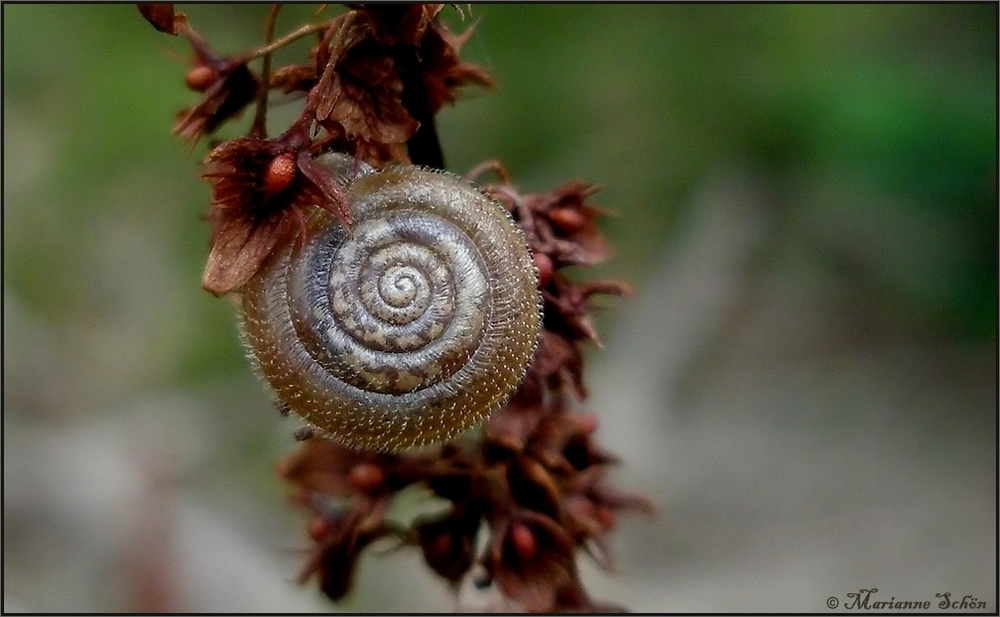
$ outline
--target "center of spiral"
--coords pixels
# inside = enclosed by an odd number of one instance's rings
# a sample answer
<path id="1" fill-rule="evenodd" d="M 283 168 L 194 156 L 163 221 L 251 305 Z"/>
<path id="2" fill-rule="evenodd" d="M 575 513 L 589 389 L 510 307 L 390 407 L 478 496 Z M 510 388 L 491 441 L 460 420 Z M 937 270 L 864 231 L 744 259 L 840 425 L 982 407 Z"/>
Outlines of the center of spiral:
<path id="1" fill-rule="evenodd" d="M 470 361 L 484 332 L 490 289 L 478 250 L 463 231 L 450 222 L 426 213 L 404 210 L 357 222 L 350 236 L 336 243 L 322 258 L 327 270 L 317 282 L 317 306 L 329 306 L 329 316 L 322 316 L 323 348 L 334 351 L 316 353 L 326 368 L 350 385 L 371 392 L 399 395 L 430 387 L 456 373 Z"/>
<path id="2" fill-rule="evenodd" d="M 378 328 L 386 325 L 405 326 L 421 319 L 431 306 L 451 293 L 447 279 L 442 279 L 435 274 L 440 264 L 440 258 L 427 248 L 404 242 L 391 242 L 365 255 L 360 261 L 359 294 L 363 310 L 375 320 L 371 326 Z"/>
<path id="3" fill-rule="evenodd" d="M 411 267 L 397 265 L 388 268 L 380 278 L 379 283 L 380 296 L 388 304 L 397 308 L 403 308 L 411 305 L 415 301 L 421 283 L 426 287 L 426 280 L 421 276 L 420 272 Z"/>

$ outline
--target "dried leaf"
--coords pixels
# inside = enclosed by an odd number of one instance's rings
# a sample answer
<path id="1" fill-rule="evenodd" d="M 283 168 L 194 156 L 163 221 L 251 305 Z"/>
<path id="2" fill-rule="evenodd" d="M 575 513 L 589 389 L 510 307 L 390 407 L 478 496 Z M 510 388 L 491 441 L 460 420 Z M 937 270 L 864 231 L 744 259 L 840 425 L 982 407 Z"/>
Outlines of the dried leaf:
<path id="1" fill-rule="evenodd" d="M 182 23 L 185 23 L 185 17 L 183 13 L 175 13 L 173 4 L 137 3 L 137 8 L 145 19 L 159 31 L 175 36 L 180 32 Z"/>
<path id="2" fill-rule="evenodd" d="M 295 222 L 281 212 L 275 212 L 263 220 L 255 223 L 246 219 L 227 217 L 220 220 L 213 234 L 213 242 L 203 275 L 202 282 L 203 288 L 218 297 L 241 287 L 251 279 L 277 244 L 292 233 L 295 227 Z"/>

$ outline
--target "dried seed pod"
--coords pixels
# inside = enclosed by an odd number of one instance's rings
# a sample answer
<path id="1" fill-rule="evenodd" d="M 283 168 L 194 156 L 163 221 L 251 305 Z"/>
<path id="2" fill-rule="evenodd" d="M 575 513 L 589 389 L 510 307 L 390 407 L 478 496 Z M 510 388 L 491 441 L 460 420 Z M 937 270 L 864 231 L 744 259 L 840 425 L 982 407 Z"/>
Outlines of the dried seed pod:
<path id="1" fill-rule="evenodd" d="M 288 189 L 295 180 L 296 172 L 295 156 L 290 152 L 280 154 L 270 161 L 265 171 L 264 180 L 264 189 L 266 197 L 271 197 Z"/>
<path id="2" fill-rule="evenodd" d="M 342 182 L 342 195 L 355 221 L 349 233 L 328 214 L 318 209 L 308 221 L 306 241 L 300 245 L 297 238 L 275 251 L 243 289 L 244 340 L 260 371 L 282 403 L 328 435 L 354 447 L 392 451 L 442 441 L 476 425 L 502 405 L 518 386 L 534 356 L 541 322 L 537 271 L 523 234 L 503 207 L 455 175 L 404 166 L 375 172 L 341 155 L 325 155 L 317 160 Z"/>
<path id="3" fill-rule="evenodd" d="M 214 69 L 206 65 L 200 64 L 191 68 L 185 76 L 185 81 L 188 87 L 193 90 L 199 92 L 204 92 L 217 79 L 218 75 Z"/>

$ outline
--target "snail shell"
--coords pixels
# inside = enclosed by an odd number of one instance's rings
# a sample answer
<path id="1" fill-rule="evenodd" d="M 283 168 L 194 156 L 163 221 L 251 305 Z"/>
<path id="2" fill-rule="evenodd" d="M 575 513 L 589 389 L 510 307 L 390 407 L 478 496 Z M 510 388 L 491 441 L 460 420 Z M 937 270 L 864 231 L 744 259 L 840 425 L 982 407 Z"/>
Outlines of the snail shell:
<path id="1" fill-rule="evenodd" d="M 291 409 L 326 434 L 356 448 L 393 451 L 444 440 L 478 424 L 505 402 L 522 380 L 534 356 L 541 320 L 537 274 L 525 238 L 503 207 L 460 178 L 450 174 L 403 166 L 374 171 L 341 154 L 329 154 L 316 159 L 338 178 L 355 222 L 349 232 L 320 208 L 308 221 L 305 244 L 294 241 L 275 251 L 243 289 L 244 341 L 262 375 L 274 390 L 281 405 Z"/>

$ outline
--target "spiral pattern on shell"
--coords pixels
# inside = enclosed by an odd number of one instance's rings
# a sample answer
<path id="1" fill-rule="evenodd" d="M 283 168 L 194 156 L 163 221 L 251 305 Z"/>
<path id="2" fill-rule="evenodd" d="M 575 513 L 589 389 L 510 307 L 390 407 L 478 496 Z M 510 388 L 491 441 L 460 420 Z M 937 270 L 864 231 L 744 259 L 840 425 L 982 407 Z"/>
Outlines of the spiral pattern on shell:
<path id="1" fill-rule="evenodd" d="M 403 166 L 375 172 L 342 155 L 326 155 L 317 159 L 343 182 L 342 193 L 355 221 L 350 232 L 320 210 L 308 222 L 306 243 L 294 240 L 274 252 L 243 290 L 244 340 L 257 366 L 282 403 L 328 435 L 357 448 L 394 451 L 447 439 L 481 422 L 505 402 L 521 382 L 534 356 L 541 320 L 537 273 L 524 236 L 504 208 L 466 182 L 450 174 Z"/>

